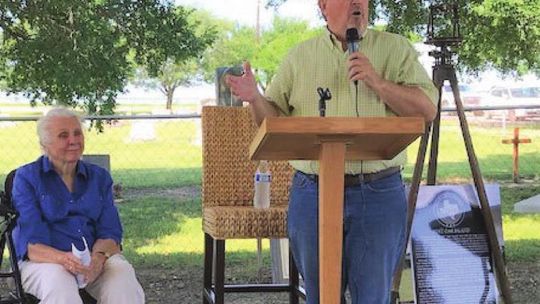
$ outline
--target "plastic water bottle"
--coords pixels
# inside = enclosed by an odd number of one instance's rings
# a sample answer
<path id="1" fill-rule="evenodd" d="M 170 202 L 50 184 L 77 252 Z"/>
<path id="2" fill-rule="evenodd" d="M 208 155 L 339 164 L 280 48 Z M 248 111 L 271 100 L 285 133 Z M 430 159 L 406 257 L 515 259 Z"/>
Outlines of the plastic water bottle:
<path id="1" fill-rule="evenodd" d="M 271 174 L 268 167 L 268 162 L 263 160 L 259 162 L 259 165 L 255 174 L 254 179 L 254 189 L 255 191 L 254 196 L 254 200 L 253 200 L 255 208 L 269 208 L 270 204 L 270 192 Z"/>
<path id="2" fill-rule="evenodd" d="M 74 244 L 72 242 L 72 252 L 76 257 L 80 259 L 81 263 L 86 266 L 89 266 L 91 261 L 91 257 L 90 253 L 86 239 L 83 236 L 82 239 L 85 246 L 85 247 L 83 251 L 78 250 Z M 84 275 L 82 274 L 77 274 L 76 277 L 77 283 L 79 288 L 85 288 L 87 284 L 84 279 Z"/>

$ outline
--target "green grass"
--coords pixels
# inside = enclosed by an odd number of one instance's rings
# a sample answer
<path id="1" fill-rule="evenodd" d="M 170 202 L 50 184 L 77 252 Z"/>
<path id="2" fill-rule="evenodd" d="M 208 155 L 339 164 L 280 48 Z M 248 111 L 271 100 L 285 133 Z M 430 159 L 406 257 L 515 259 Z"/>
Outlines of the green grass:
<path id="1" fill-rule="evenodd" d="M 173 266 L 178 263 L 192 265 L 200 265 L 204 248 L 201 213 L 201 205 L 200 198 L 196 198 L 184 200 L 156 197 L 146 197 L 123 203 L 119 207 L 126 236 L 124 244 L 126 254 L 132 258 L 136 264 Z M 231 255 L 233 265 L 237 259 L 240 264 L 244 257 L 256 251 L 256 240 L 232 240 L 227 242 L 227 252 Z M 268 250 L 268 241 L 264 241 L 264 250 Z"/>
<path id="2" fill-rule="evenodd" d="M 86 132 L 86 154 L 110 154 L 113 179 L 127 188 L 166 188 L 201 184 L 201 145 L 197 143 L 198 131 L 197 120 L 163 120 L 154 122 L 156 138 L 151 141 L 130 141 L 131 121 L 121 121 L 106 127 L 104 133 Z M 126 231 L 125 249 L 127 255 L 139 265 L 202 265 L 203 238 L 201 229 L 200 198 L 187 200 L 144 197 L 127 202 L 120 207 Z M 504 232 L 506 244 L 506 255 L 512 261 L 532 261 L 540 259 L 540 235 L 537 231 L 540 226 L 540 215 L 522 215 L 512 213 L 514 203 L 524 198 L 540 193 L 540 187 L 536 181 L 536 186 L 523 188 L 503 187 L 502 191 Z M 484 178 L 504 185 L 512 180 L 512 169 L 511 146 L 501 144 L 501 139 L 511 137 L 512 129 L 509 125 L 505 131 L 499 128 L 471 125 L 473 140 Z M 0 139 L 3 147 L 0 154 L 0 183 L 10 170 L 37 158 L 40 155 L 34 122 L 21 122 L 13 126 L 0 126 Z M 459 128 L 455 122 L 442 121 L 438 175 L 438 182 L 469 182 L 471 176 L 464 147 Z M 540 172 L 540 127 L 536 125 L 522 126 L 521 135 L 532 139 L 532 143 L 520 146 L 520 172 L 522 176 L 537 180 Z M 244 260 L 252 258 L 256 246 L 255 240 L 228 242 L 227 248 L 232 262 L 242 266 Z M 405 171 L 405 178 L 410 181 L 418 143 L 414 143 L 409 150 L 409 163 Z M 119 110 L 144 112 L 150 109 L 143 105 L 134 110 L 125 108 Z M 14 108 L 5 108 L 2 104 L 2 114 L 11 111 L 18 114 Z M 265 249 L 267 254 L 268 246 L 266 242 Z"/>
<path id="3" fill-rule="evenodd" d="M 132 125 L 130 121 L 122 121 L 107 127 L 104 133 L 98 133 L 94 130 L 86 132 L 86 154 L 109 154 L 111 159 L 111 168 L 113 177 L 116 183 L 121 183 L 126 187 L 158 187 L 162 188 L 196 184 L 200 183 L 202 157 L 200 144 L 196 144 L 198 133 L 194 120 L 163 120 L 153 122 L 155 139 L 151 141 L 132 141 L 130 136 Z M 3 181 L 8 172 L 12 169 L 36 159 L 40 154 L 34 122 L 20 122 L 14 127 L 8 127 L 0 128 L 0 138 L 7 149 L 3 149 L 0 155 L 0 181 Z"/>
<path id="4" fill-rule="evenodd" d="M 150 268 L 155 267 L 164 267 L 169 268 L 180 267 L 203 267 L 204 236 L 202 230 L 201 207 L 200 198 L 196 198 L 183 200 L 158 197 L 144 197 L 120 204 L 119 208 L 125 232 L 125 237 L 123 245 L 125 256 L 138 267 Z M 227 261 L 227 271 L 234 273 L 227 278 L 236 277 L 245 280 L 256 280 L 255 276 L 258 272 L 258 267 L 256 253 L 256 240 L 230 240 L 226 241 Z M 269 273 L 270 262 L 269 241 L 263 239 L 263 261 L 264 269 Z"/>
<path id="5" fill-rule="evenodd" d="M 155 139 L 151 141 L 131 141 L 130 135 L 134 121 L 120 121 L 107 126 L 102 134 L 90 129 L 86 134 L 86 154 L 110 154 L 112 173 L 116 182 L 121 182 L 126 188 L 164 188 L 176 186 L 200 184 L 202 155 L 201 147 L 197 140 L 200 136 L 198 128 L 198 120 L 188 119 L 184 120 L 153 120 Z M 511 137 L 512 129 L 510 125 L 504 130 L 494 127 L 481 127 L 471 124 L 471 133 L 484 178 L 491 179 L 500 182 L 510 182 L 512 173 L 511 146 L 501 144 L 501 139 Z M 14 126 L 0 126 L 0 138 L 3 148 L 0 154 L 0 177 L 5 175 L 13 168 L 36 159 L 40 154 L 34 122 L 19 122 Z M 442 182 L 471 178 L 465 151 L 459 128 L 455 121 L 442 120 L 438 173 L 438 179 Z M 539 177 L 540 168 L 540 123 L 521 126 L 520 136 L 532 139 L 532 143 L 520 146 L 520 174 L 526 177 Z M 33 108 L 11 104 L 1 104 L 2 113 L 19 114 L 16 110 L 42 112 L 44 107 Z M 409 148 L 409 163 L 405 172 L 405 177 L 410 179 L 418 145 L 418 141 Z M 144 105 L 119 105 L 119 110 L 138 108 L 142 111 L 150 111 L 162 106 Z M 537 191 L 533 190 L 511 190 L 511 195 L 526 197 L 534 194 L 522 191 Z M 505 214 L 511 210 L 507 208 Z"/>
<path id="6" fill-rule="evenodd" d="M 163 266 L 186 265 L 194 266 L 202 265 L 203 240 L 200 197 L 184 200 L 153 197 L 142 197 L 120 204 L 120 211 L 125 230 L 125 238 L 124 247 L 127 255 L 135 264 L 148 266 L 159 265 Z M 519 200 L 535 193 L 540 193 L 540 186 L 524 188 L 503 187 L 501 193 L 502 198 L 503 226 L 506 249 L 506 257 L 512 262 L 524 262 L 540 260 L 540 235 L 538 228 L 540 224 L 540 215 L 513 213 L 513 205 Z M 232 240 L 227 242 L 228 265 L 241 267 L 246 260 L 253 259 L 256 249 L 256 240 Z M 264 241 L 265 256 L 268 256 L 268 241 Z"/>
<path id="7" fill-rule="evenodd" d="M 97 133 L 94 129 L 86 133 L 86 154 L 110 154 L 112 173 L 116 183 L 122 183 L 124 187 L 142 188 L 155 187 L 173 187 L 200 183 L 202 158 L 201 146 L 197 141 L 200 137 L 197 120 L 188 119 L 184 120 L 153 120 L 155 139 L 150 141 L 131 141 L 132 123 L 140 122 L 120 121 L 106 127 L 104 133 Z M 501 140 L 510 136 L 511 128 L 504 132 L 496 128 L 484 128 L 472 126 L 471 131 L 476 152 L 484 178 L 496 182 L 512 181 L 512 146 L 501 144 Z M 0 183 L 10 170 L 37 158 L 40 153 L 36 135 L 34 122 L 19 122 L 13 127 L 0 127 L 0 139 L 4 148 L 0 154 Z M 438 168 L 438 180 L 444 182 L 461 182 L 470 180 L 470 172 L 463 142 L 459 129 L 455 124 L 444 121 L 442 130 Z M 522 177 L 531 179 L 539 176 L 540 168 L 540 130 L 534 125 L 521 128 L 522 137 L 532 138 L 532 143 L 520 146 L 520 173 Z M 409 162 L 405 169 L 404 175 L 406 179 L 410 180 L 418 146 L 417 141 L 408 150 Z"/>
<path id="8" fill-rule="evenodd" d="M 180 267 L 187 269 L 202 269 L 203 261 L 203 238 L 201 216 L 201 198 L 175 199 L 147 196 L 125 202 L 120 205 L 120 211 L 125 230 L 124 250 L 127 257 L 136 267 L 153 268 L 163 267 L 167 268 Z M 505 242 L 505 254 L 508 262 L 517 263 L 528 263 L 540 260 L 540 234 L 537 229 L 540 225 L 540 215 L 518 214 L 513 212 L 513 205 L 518 201 L 540 192 L 540 186 L 519 188 L 506 186 L 501 189 L 504 234 Z M 257 262 L 256 245 L 256 240 L 228 240 L 226 250 L 227 254 L 226 279 L 241 282 L 257 282 L 259 270 Z M 405 269 L 402 278 L 400 293 L 402 300 L 412 300 L 412 275 L 409 269 Z M 263 241 L 263 273 L 269 274 L 271 265 L 268 239 Z"/>
<path id="9" fill-rule="evenodd" d="M 498 182 L 512 180 L 512 145 L 501 144 L 501 140 L 513 137 L 513 126 L 509 125 L 506 130 L 492 126 L 488 127 L 482 127 L 470 124 L 470 131 L 475 152 L 484 179 Z M 471 174 L 463 138 L 457 121 L 441 121 L 441 131 L 439 148 L 437 177 L 440 182 L 471 180 Z M 540 176 L 540 131 L 540 123 L 524 125 L 520 127 L 520 138 L 531 138 L 533 143 L 521 145 L 519 149 L 520 176 L 527 178 L 534 178 Z M 404 173 L 406 178 L 410 178 L 412 174 L 412 168 L 416 160 L 418 148 L 418 140 L 408 150 L 409 163 Z M 425 163 L 429 162 L 429 148 Z"/>
<path id="10" fill-rule="evenodd" d="M 502 188 L 501 194 L 502 204 L 503 222 L 506 256 L 511 261 L 536 261 L 540 260 L 540 214 L 522 214 L 513 212 L 513 208 L 515 203 L 540 193 L 540 186 L 528 187 L 523 188 L 513 187 L 508 187 Z"/>

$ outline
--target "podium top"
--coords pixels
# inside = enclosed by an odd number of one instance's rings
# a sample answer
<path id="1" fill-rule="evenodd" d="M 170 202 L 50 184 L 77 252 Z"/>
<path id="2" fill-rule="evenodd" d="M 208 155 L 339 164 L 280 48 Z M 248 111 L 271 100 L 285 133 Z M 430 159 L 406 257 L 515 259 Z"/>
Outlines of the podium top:
<path id="1" fill-rule="evenodd" d="M 424 133 L 425 123 L 423 119 L 418 117 L 376 117 L 372 118 L 342 117 L 269 117 L 264 120 L 250 146 L 250 158 L 254 160 L 319 160 L 319 152 L 321 143 L 327 141 L 346 143 L 346 160 L 390 160 L 417 138 Z"/>

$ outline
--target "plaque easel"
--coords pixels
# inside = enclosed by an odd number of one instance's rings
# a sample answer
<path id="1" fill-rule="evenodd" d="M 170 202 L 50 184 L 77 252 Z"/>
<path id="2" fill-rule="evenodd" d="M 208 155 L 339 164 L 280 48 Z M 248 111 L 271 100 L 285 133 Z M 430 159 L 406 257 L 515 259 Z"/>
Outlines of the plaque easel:
<path id="1" fill-rule="evenodd" d="M 499 293 L 505 304 L 512 304 L 511 294 L 501 249 L 498 243 L 493 217 L 487 198 L 486 191 L 473 145 L 462 101 L 460 97 L 457 77 L 453 63 L 453 53 L 450 48 L 458 46 L 462 41 L 459 27 L 458 8 L 456 3 L 449 5 L 430 5 L 430 21 L 428 25 L 428 40 L 425 42 L 441 49 L 429 53 L 436 59 L 433 68 L 433 81 L 439 92 L 439 97 L 436 117 L 431 126 L 427 127 L 425 133 L 421 139 L 408 198 L 409 202 L 406 239 L 409 241 L 418 193 L 422 177 L 422 173 L 429 140 L 431 134 L 431 146 L 427 177 L 427 185 L 435 185 L 436 181 L 441 115 L 441 91 L 445 80 L 449 81 L 451 86 L 465 146 L 474 183 L 478 196 L 487 234 L 489 247 L 495 272 L 495 277 Z M 453 37 L 435 38 L 434 16 L 448 9 L 451 8 L 453 31 Z M 399 304 L 399 290 L 405 255 L 404 251 L 394 278 L 391 303 Z"/>

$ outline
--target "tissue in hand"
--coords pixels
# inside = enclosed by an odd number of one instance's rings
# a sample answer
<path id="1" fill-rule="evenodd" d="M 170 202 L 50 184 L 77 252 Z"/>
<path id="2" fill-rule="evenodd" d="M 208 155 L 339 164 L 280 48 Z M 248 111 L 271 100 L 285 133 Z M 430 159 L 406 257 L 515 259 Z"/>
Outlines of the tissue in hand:
<path id="1" fill-rule="evenodd" d="M 82 237 L 83 242 L 85 246 L 84 250 L 80 252 L 72 242 L 72 251 L 73 255 L 80 259 L 81 263 L 85 266 L 89 266 L 91 261 L 91 257 L 90 253 L 86 239 Z M 85 281 L 84 275 L 82 274 L 77 274 L 76 277 L 78 285 L 79 288 L 83 288 L 86 287 L 87 283 Z"/>

